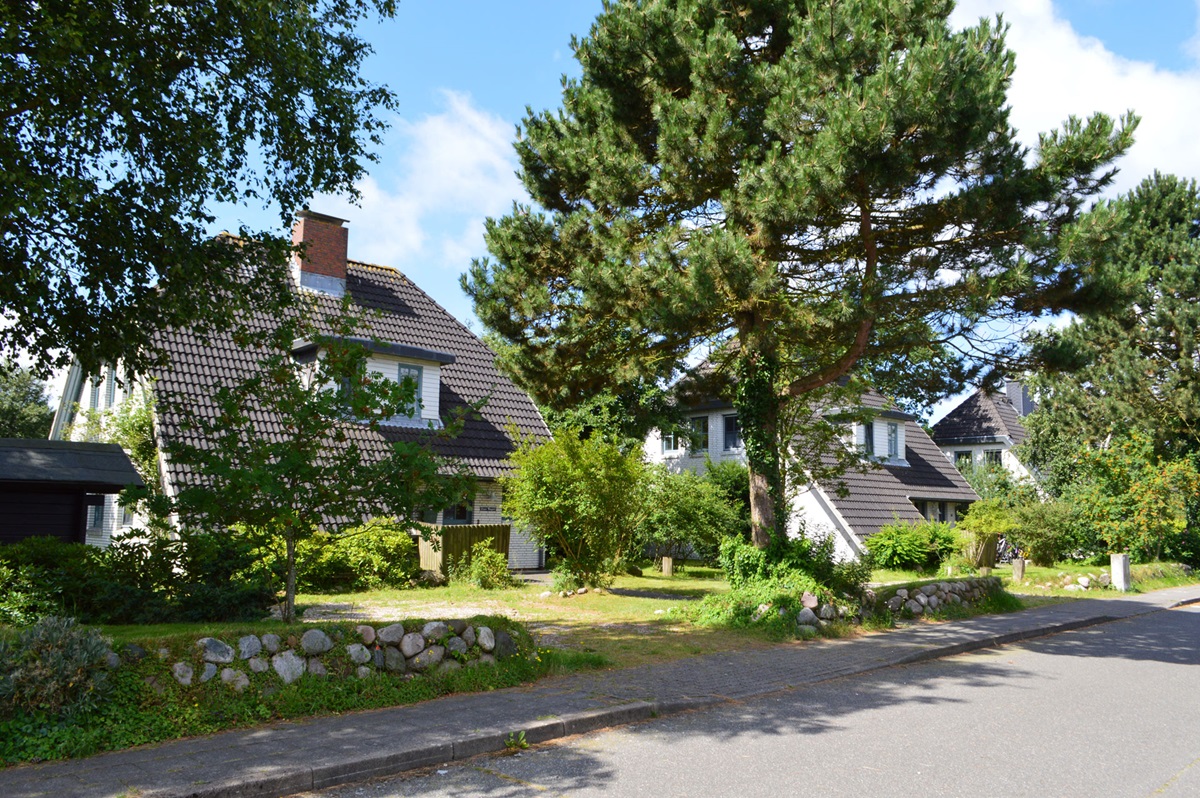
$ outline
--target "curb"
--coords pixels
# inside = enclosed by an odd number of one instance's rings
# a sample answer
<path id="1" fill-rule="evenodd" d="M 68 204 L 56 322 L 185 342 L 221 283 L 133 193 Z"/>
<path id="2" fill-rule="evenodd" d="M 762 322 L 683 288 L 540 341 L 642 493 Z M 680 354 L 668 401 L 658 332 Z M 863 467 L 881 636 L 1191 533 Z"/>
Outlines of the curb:
<path id="1" fill-rule="evenodd" d="M 732 698 L 717 696 L 636 702 L 576 713 L 517 726 L 506 732 L 490 732 L 410 750 L 371 753 L 334 763 L 294 769 L 250 780 L 194 785 L 185 792 L 155 791 L 145 794 L 157 798 L 278 798 L 305 791 L 318 790 L 379 777 L 395 776 L 408 771 L 507 750 L 506 741 L 510 735 L 524 733 L 526 743 L 536 744 L 604 729 L 779 693 L 794 688 L 785 688 Z M 919 663 L 1104 624 L 1127 618 L 1103 615 L 1011 632 L 958 643 L 950 643 L 903 655 L 890 661 L 832 670 L 811 680 L 809 684 L 871 673 L 897 666 Z M 1200 603 L 1200 596 L 1172 604 L 1168 609 Z"/>

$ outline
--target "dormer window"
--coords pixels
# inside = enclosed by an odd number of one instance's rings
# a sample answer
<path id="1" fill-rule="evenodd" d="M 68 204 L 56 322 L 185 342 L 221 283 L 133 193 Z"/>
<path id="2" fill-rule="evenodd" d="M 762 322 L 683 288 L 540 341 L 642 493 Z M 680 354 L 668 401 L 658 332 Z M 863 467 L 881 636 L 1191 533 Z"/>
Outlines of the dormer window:
<path id="1" fill-rule="evenodd" d="M 887 424 L 887 455 L 889 460 L 899 459 L 900 455 L 899 448 L 899 442 L 900 438 L 899 427 L 897 423 L 891 422 Z"/>
<path id="2" fill-rule="evenodd" d="M 414 388 L 414 397 L 413 402 L 404 415 L 410 418 L 419 418 L 421 414 L 422 380 L 423 368 L 419 365 L 401 363 L 397 367 L 397 381 L 402 384 L 407 380 L 411 380 Z"/>
<path id="3" fill-rule="evenodd" d="M 863 425 L 864 435 L 864 441 L 863 445 L 866 456 L 874 456 L 875 452 L 874 427 L 873 422 L 867 422 Z"/>

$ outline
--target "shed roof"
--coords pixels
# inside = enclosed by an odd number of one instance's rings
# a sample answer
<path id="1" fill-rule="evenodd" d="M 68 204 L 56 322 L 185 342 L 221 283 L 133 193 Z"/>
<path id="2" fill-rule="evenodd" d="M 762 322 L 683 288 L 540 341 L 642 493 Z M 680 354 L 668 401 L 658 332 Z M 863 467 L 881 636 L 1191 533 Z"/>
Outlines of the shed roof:
<path id="1" fill-rule="evenodd" d="M 52 485 L 58 487 L 77 487 L 91 492 L 114 493 L 131 486 L 141 487 L 143 483 L 125 452 L 115 444 L 33 439 L 0 439 L 0 483 L 12 485 Z"/>
<path id="2" fill-rule="evenodd" d="M 1001 442 L 1006 438 L 1015 446 L 1024 441 L 1027 435 L 1016 408 L 1005 394 L 981 388 L 965 400 L 932 427 L 933 440 L 940 446 Z"/>

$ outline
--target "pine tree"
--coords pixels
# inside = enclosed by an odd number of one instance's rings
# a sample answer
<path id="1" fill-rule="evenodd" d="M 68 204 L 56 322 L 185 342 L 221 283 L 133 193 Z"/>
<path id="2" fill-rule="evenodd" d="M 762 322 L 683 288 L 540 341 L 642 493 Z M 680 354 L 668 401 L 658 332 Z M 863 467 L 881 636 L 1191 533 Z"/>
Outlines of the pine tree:
<path id="1" fill-rule="evenodd" d="M 1135 119 L 1070 119 L 1029 154 L 1016 140 L 1005 98 L 1015 64 L 1000 21 L 983 21 L 957 33 L 949 27 L 950 0 L 630 0 L 607 4 L 586 38 L 572 43 L 583 75 L 564 81 L 562 109 L 528 114 L 516 140 L 524 184 L 541 210 L 523 206 L 486 225 L 490 258 L 476 262 L 463 282 L 483 323 L 506 343 L 506 367 L 543 405 L 567 406 L 611 386 L 643 379 L 669 379 L 695 354 L 718 345 L 732 381 L 750 468 L 755 543 L 764 547 L 785 522 L 784 451 L 796 403 L 809 411 L 855 369 L 894 375 L 910 391 L 919 376 L 942 381 L 970 364 L 965 355 L 988 320 L 1071 304 L 1089 276 L 1060 266 L 1053 243 L 1088 198 L 1110 182 L 1112 160 L 1130 145 Z M 802 468 L 819 467 L 815 453 Z"/>

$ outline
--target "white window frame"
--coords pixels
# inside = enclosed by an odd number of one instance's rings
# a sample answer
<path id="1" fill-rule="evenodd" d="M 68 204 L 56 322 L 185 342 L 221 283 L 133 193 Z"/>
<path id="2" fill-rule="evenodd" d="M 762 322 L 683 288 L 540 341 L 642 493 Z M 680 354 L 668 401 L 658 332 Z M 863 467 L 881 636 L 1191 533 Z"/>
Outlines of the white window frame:
<path id="1" fill-rule="evenodd" d="M 898 423 L 892 422 L 887 423 L 887 452 L 889 460 L 899 459 L 900 454 L 899 447 L 900 436 Z"/>
<path id="2" fill-rule="evenodd" d="M 736 451 L 743 449 L 743 441 L 740 428 L 740 422 L 736 414 L 723 415 L 723 451 Z M 734 433 L 731 437 L 730 432 L 731 421 Z"/>
<path id="3" fill-rule="evenodd" d="M 864 438 L 863 451 L 868 456 L 875 456 L 874 423 L 869 421 L 863 424 Z"/>
<path id="4" fill-rule="evenodd" d="M 698 416 L 689 418 L 689 425 L 693 438 L 698 437 L 702 443 L 694 448 L 689 441 L 689 453 L 693 456 L 699 456 L 708 452 L 710 445 L 710 441 L 709 420 L 708 416 Z"/>
<path id="5" fill-rule="evenodd" d="M 404 378 L 413 377 L 415 385 L 413 405 L 404 416 L 410 418 L 421 419 L 422 403 L 421 398 L 423 385 L 424 367 L 419 365 L 406 363 L 397 363 L 397 382 L 403 385 Z"/>

